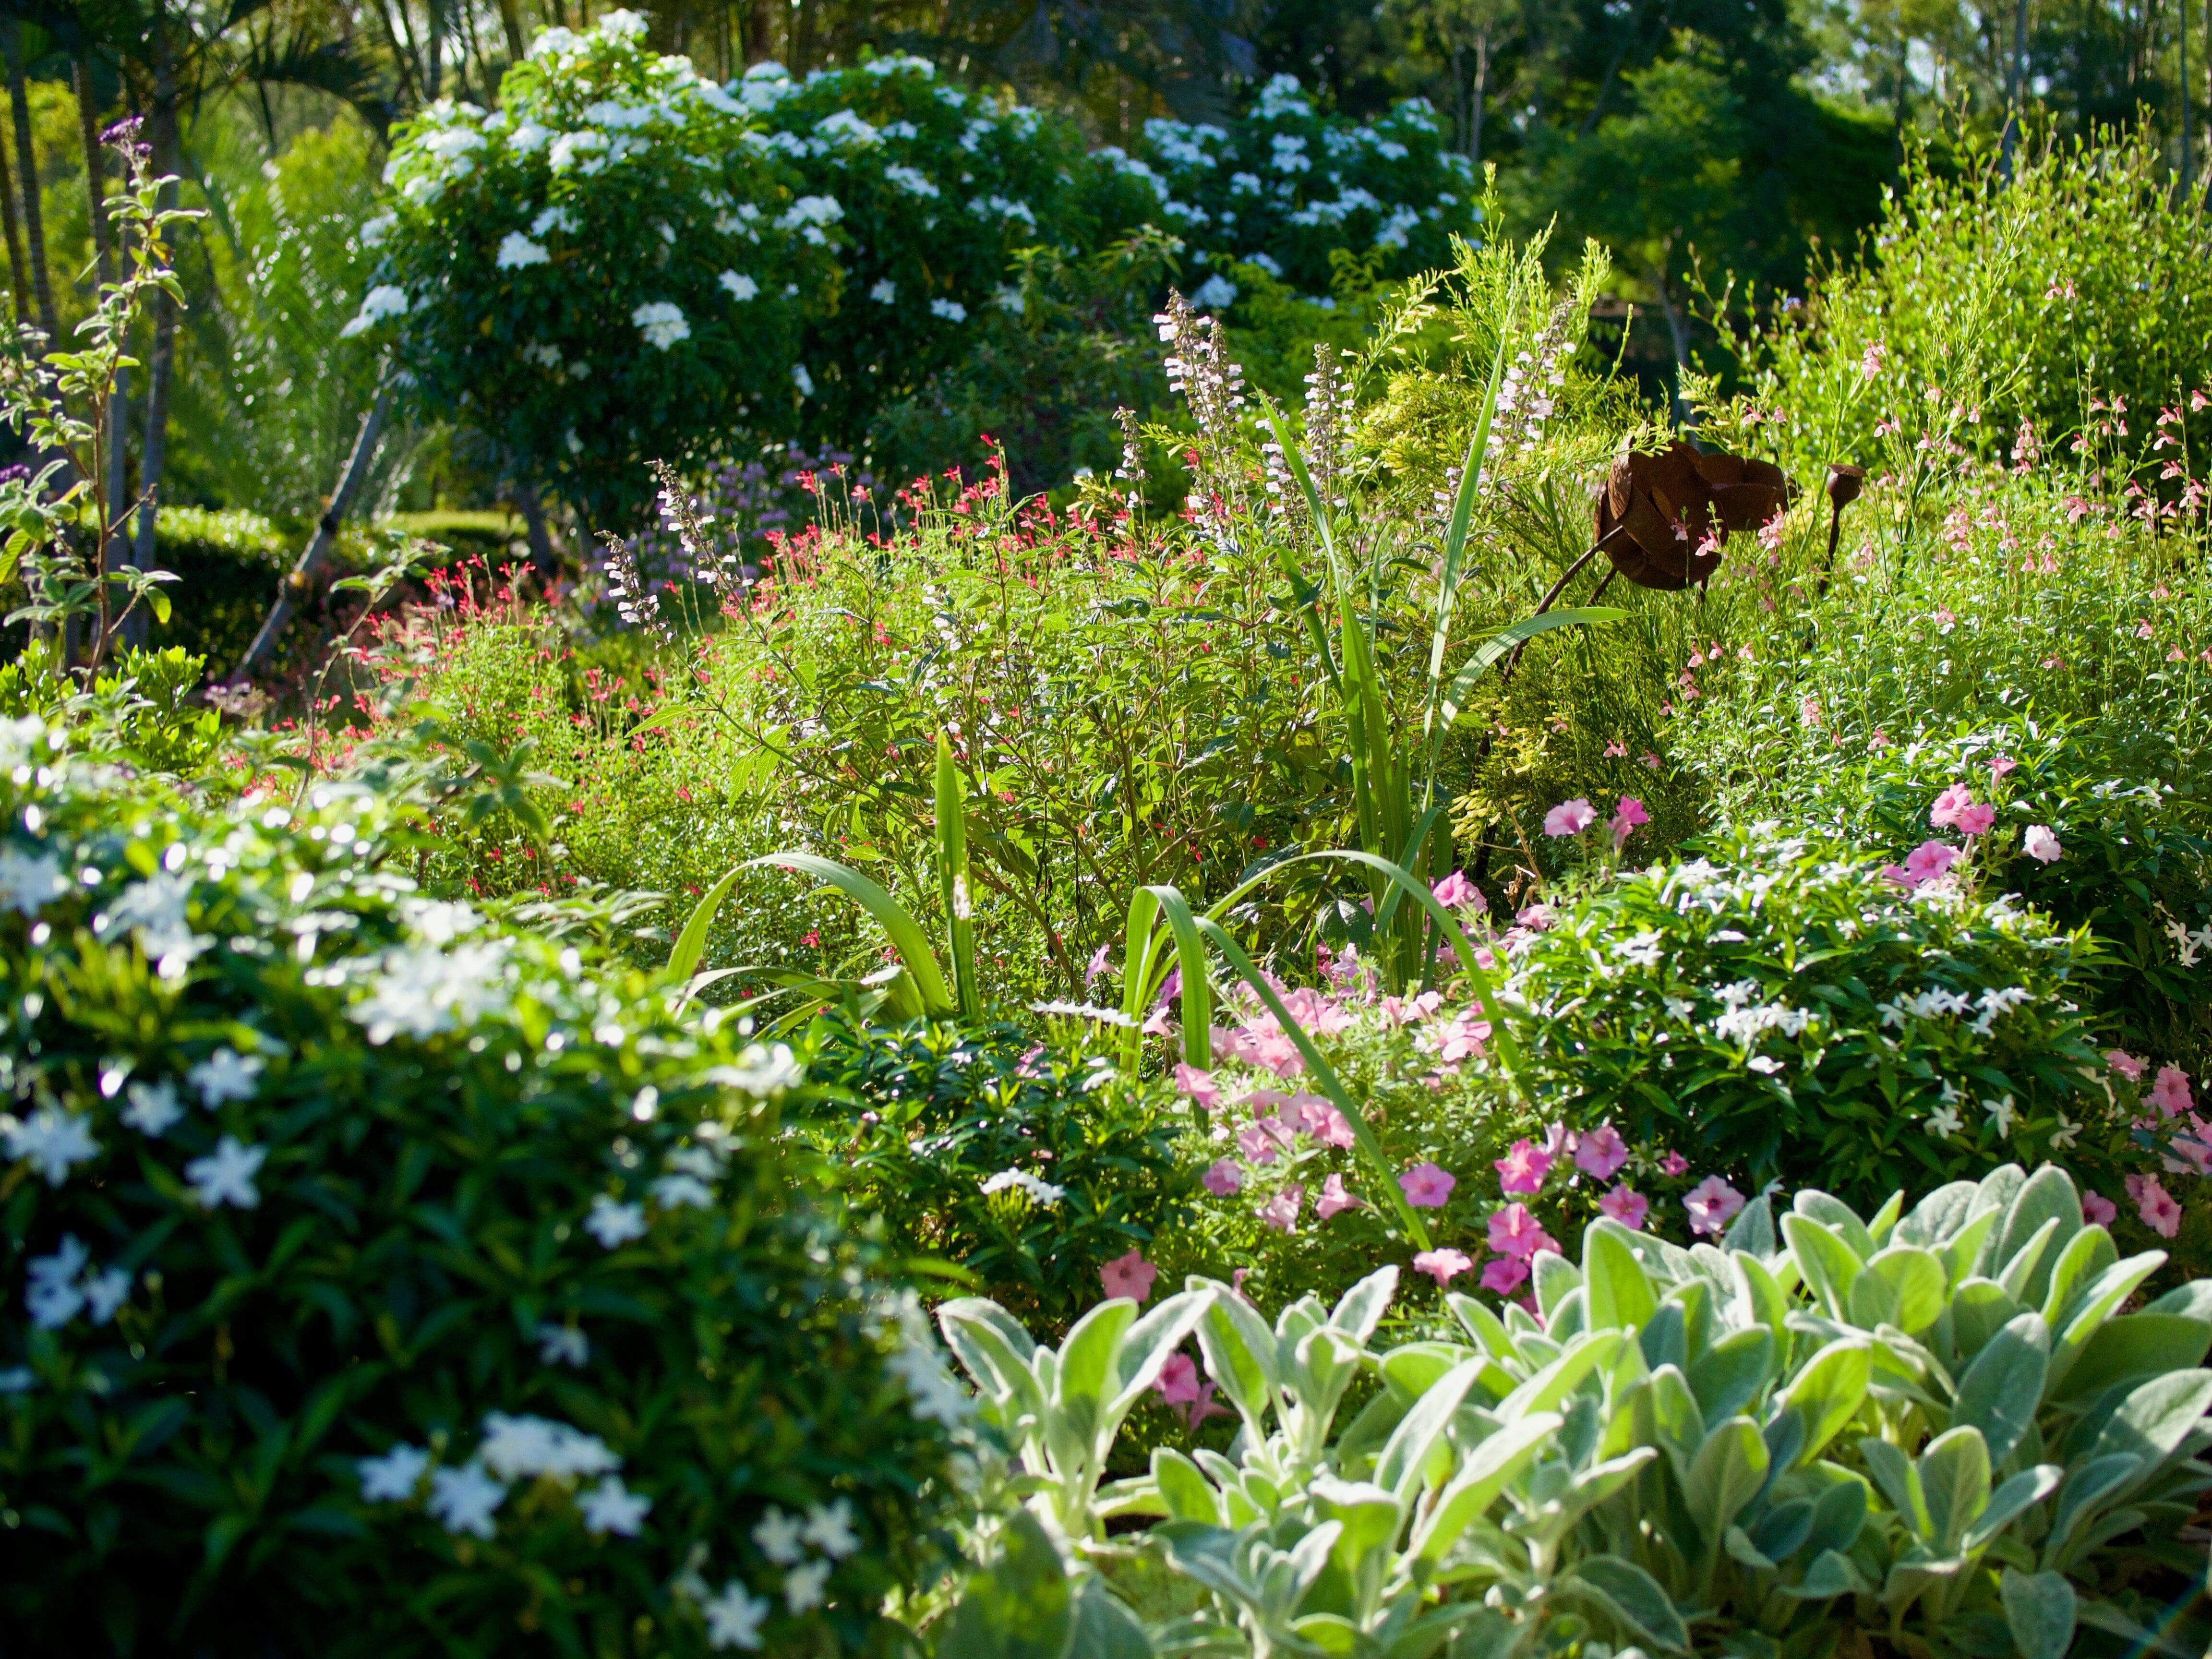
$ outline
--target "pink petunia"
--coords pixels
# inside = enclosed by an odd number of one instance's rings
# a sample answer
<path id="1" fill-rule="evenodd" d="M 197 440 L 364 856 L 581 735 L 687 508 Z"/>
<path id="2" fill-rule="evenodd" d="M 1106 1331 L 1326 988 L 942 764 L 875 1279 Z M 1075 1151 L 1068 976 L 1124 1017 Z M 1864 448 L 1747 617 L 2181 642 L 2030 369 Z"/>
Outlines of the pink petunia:
<path id="1" fill-rule="evenodd" d="M 1649 1209 L 1648 1200 L 1624 1183 L 1613 1187 L 1598 1202 L 1602 1212 L 1632 1231 L 1642 1231 Z"/>
<path id="2" fill-rule="evenodd" d="M 1492 1260 L 1485 1267 L 1480 1280 L 1483 1287 L 1502 1296 L 1508 1294 L 1527 1280 L 1531 1273 L 1526 1260 L 1502 1256 Z"/>
<path id="3" fill-rule="evenodd" d="M 1598 814 L 1588 799 L 1577 798 L 1558 805 L 1545 814 L 1544 829 L 1547 836 L 1560 838 L 1579 835 L 1595 821 Z"/>
<path id="4" fill-rule="evenodd" d="M 1699 1234 L 1719 1234 L 1746 1204 L 1745 1197 L 1717 1175 L 1709 1176 L 1686 1194 L 1683 1201 L 1691 1216 L 1692 1232 Z"/>
<path id="5" fill-rule="evenodd" d="M 2139 1082 L 2146 1068 L 2148 1063 L 2121 1050 L 2106 1051 L 2105 1057 L 2112 1069 L 2127 1081 Z"/>
<path id="6" fill-rule="evenodd" d="M 1486 899 L 1480 890 L 1461 871 L 1454 871 L 1433 885 L 1433 895 L 1439 905 L 1454 909 L 1469 908 L 1480 911 L 1487 908 Z"/>
<path id="7" fill-rule="evenodd" d="M 1126 1254 L 1107 1263 L 1100 1270 L 1106 1296 L 1110 1298 L 1127 1297 L 1141 1303 L 1147 1299 L 1158 1274 L 1158 1267 L 1143 1258 L 1140 1249 L 1133 1248 Z"/>
<path id="8" fill-rule="evenodd" d="M 1240 1130 L 1237 1136 L 1237 1145 L 1244 1159 L 1264 1166 L 1275 1161 L 1279 1154 L 1276 1140 L 1261 1123 L 1253 1123 Z"/>
<path id="9" fill-rule="evenodd" d="M 1447 1285 L 1452 1278 L 1470 1269 L 1474 1264 L 1472 1259 L 1460 1250 L 1449 1249 L 1438 1249 L 1418 1253 L 1412 1263 L 1415 1271 L 1430 1274 L 1440 1287 Z"/>
<path id="10" fill-rule="evenodd" d="M 1659 1166 L 1662 1173 L 1671 1177 L 1679 1176 L 1686 1172 L 1689 1166 L 1686 1160 L 1679 1152 L 1669 1151 L 1662 1159 Z"/>
<path id="11" fill-rule="evenodd" d="M 1931 840 L 1924 842 L 1909 855 L 1905 865 L 1905 872 L 1911 884 L 1916 885 L 1937 878 L 1948 872 L 1963 855 L 1960 850 L 1948 844 Z"/>
<path id="12" fill-rule="evenodd" d="M 1319 1219 L 1326 1221 L 1345 1210 L 1362 1206 L 1362 1200 L 1346 1192 L 1341 1174 L 1331 1173 L 1325 1180 L 1321 1194 L 1316 1202 L 1316 1212 Z"/>
<path id="13" fill-rule="evenodd" d="M 1494 1251 L 1505 1256 L 1525 1257 L 1546 1249 L 1556 1251 L 1559 1249 L 1526 1206 L 1517 1202 L 1504 1206 L 1490 1217 L 1487 1224 L 1488 1246 Z"/>
<path id="14" fill-rule="evenodd" d="M 1197 1105 L 1210 1109 L 1218 1103 L 1219 1097 L 1218 1085 L 1210 1072 L 1194 1067 L 1185 1063 L 1177 1063 L 1173 1074 L 1174 1085 L 1177 1092 L 1188 1097 Z"/>
<path id="15" fill-rule="evenodd" d="M 1267 1226 L 1288 1233 L 1296 1231 L 1295 1224 L 1304 1200 L 1304 1188 L 1302 1185 L 1291 1184 L 1285 1187 L 1258 1211 L 1258 1218 Z"/>
<path id="16" fill-rule="evenodd" d="M 1993 783 L 2017 768 L 2020 763 L 2011 757 L 2000 755 L 1992 759 L 1990 764 Z"/>
<path id="17" fill-rule="evenodd" d="M 1209 1192 L 1219 1196 L 1231 1195 L 1240 1190 L 1243 1182 L 1243 1170 L 1235 1160 L 1224 1158 L 1213 1163 L 1204 1174 L 1201 1183 Z"/>
<path id="18" fill-rule="evenodd" d="M 2158 1106 L 2165 1117 L 2171 1119 L 2193 1109 L 2194 1103 L 2187 1075 L 2176 1066 L 2169 1065 L 2160 1068 L 2146 1097 Z"/>
<path id="19" fill-rule="evenodd" d="M 1194 1428 L 1210 1416 L 1227 1414 L 1225 1409 L 1212 1403 L 1214 1385 L 1210 1379 L 1201 1379 L 1196 1364 L 1186 1355 L 1179 1352 L 1170 1355 L 1153 1386 L 1164 1403 L 1182 1418 L 1188 1428 Z"/>
<path id="20" fill-rule="evenodd" d="M 2155 1176 L 2142 1177 L 2140 1188 L 2136 1192 L 2139 1214 L 2142 1221 L 2162 1237 L 2172 1239 L 2178 1233 L 2182 1215 L 2181 1206 L 2166 1190 Z"/>
<path id="21" fill-rule="evenodd" d="M 1930 825 L 1936 827 L 1949 827 L 1957 825 L 1959 813 L 1972 804 L 1971 788 L 1964 783 L 1954 783 L 1941 793 L 1931 807 L 1929 816 Z"/>
<path id="22" fill-rule="evenodd" d="M 1971 804 L 1960 810 L 1955 819 L 1956 825 L 1963 835 L 1972 837 L 1987 834 L 1993 826 L 1996 815 L 1994 807 L 1986 804 Z"/>
<path id="23" fill-rule="evenodd" d="M 1620 798 L 1610 827 L 1615 848 L 1622 847 L 1633 830 L 1650 822 L 1649 813 L 1642 802 L 1636 798 L 1624 795 Z"/>
<path id="24" fill-rule="evenodd" d="M 1493 1161 L 1501 1179 L 1502 1190 L 1508 1194 L 1533 1194 L 1540 1192 L 1553 1160 L 1552 1155 L 1525 1139 L 1515 1141 L 1505 1159 Z"/>
<path id="25" fill-rule="evenodd" d="M 1416 1207 L 1443 1207 L 1456 1184 L 1455 1177 L 1432 1162 L 1425 1161 L 1409 1167 L 1397 1179 L 1408 1203 Z"/>
<path id="26" fill-rule="evenodd" d="M 1305 1067 L 1304 1059 L 1293 1041 L 1279 1030 L 1248 1036 L 1245 1044 L 1245 1059 L 1286 1079 L 1301 1074 Z"/>
<path id="27" fill-rule="evenodd" d="M 1209 1040 L 1212 1059 L 1217 1066 L 1243 1058 L 1244 1034 L 1241 1030 L 1232 1030 L 1212 1026 L 1209 1030 Z"/>
<path id="28" fill-rule="evenodd" d="M 1573 1155 L 1577 1168 L 1601 1181 L 1609 1180 L 1628 1159 L 1628 1150 L 1623 1139 L 1609 1123 L 1583 1134 Z"/>
<path id="29" fill-rule="evenodd" d="M 2046 864 L 2054 862 L 2063 855 L 2063 848 L 2057 836 L 2047 825 L 2032 824 L 2025 832 L 2023 837 L 2023 850 L 2030 856 Z"/>
<path id="30" fill-rule="evenodd" d="M 2085 1192 L 2081 1198 L 2084 1225 L 2109 1226 L 2118 1215 L 2118 1206 L 2112 1200 L 2094 1192 Z"/>

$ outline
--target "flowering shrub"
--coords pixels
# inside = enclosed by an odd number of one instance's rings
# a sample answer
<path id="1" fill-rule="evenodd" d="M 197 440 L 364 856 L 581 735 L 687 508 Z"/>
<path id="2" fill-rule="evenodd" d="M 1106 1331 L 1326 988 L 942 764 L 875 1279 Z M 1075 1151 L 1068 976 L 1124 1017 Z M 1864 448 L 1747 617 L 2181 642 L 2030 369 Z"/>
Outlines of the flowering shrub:
<path id="1" fill-rule="evenodd" d="M 265 795 L 211 811 L 76 750 L 71 734 L 27 718 L 0 727 L 0 982 L 7 1008 L 0 1207 L 0 1495 L 12 1553 L 0 1607 L 26 1644 L 83 1651 L 95 1620 L 118 1650 L 171 1643 L 368 1654 L 505 1650 L 519 1638 L 595 1651 L 817 1650 L 868 1642 L 884 1591 L 915 1570 L 931 1516 L 916 1491 L 943 1469 L 945 1426 L 960 1410 L 936 1361 L 906 1347 L 864 1251 L 791 1197 L 779 1115 L 805 1089 L 804 1060 L 711 1023 L 678 1024 L 659 986 L 586 950 L 418 896 L 401 872 L 408 832 L 362 791 L 321 786 L 291 809 Z"/>

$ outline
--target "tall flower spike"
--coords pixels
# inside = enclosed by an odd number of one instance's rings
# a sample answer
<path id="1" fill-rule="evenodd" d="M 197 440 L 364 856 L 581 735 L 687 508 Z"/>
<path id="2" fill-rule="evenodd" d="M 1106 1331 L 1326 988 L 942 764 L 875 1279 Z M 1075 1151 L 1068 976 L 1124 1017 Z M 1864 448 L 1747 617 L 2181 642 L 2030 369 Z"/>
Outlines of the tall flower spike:
<path id="1" fill-rule="evenodd" d="M 1114 412 L 1122 434 L 1122 462 L 1115 477 L 1127 482 L 1129 487 L 1124 498 L 1125 507 L 1133 517 L 1141 506 L 1145 477 L 1141 435 L 1135 411 L 1127 407 L 1119 407 Z"/>
<path id="2" fill-rule="evenodd" d="M 609 597 L 614 600 L 620 617 L 626 624 L 639 627 L 664 644 L 672 638 L 672 629 L 661 617 L 659 600 L 641 579 L 635 556 L 629 547 L 611 532 L 601 532 L 601 538 L 607 549 L 605 568 Z"/>

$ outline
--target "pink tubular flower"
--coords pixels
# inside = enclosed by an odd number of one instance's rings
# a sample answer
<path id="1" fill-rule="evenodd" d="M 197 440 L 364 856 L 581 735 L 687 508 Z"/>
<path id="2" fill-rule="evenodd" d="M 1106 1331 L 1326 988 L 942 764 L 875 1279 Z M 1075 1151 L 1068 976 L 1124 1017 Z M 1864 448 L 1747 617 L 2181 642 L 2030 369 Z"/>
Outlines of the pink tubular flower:
<path id="1" fill-rule="evenodd" d="M 1099 977 L 1109 971 L 1109 947 L 1102 944 L 1091 957 L 1087 967 L 1085 982 L 1086 988 Z"/>
<path id="2" fill-rule="evenodd" d="M 1556 1252 L 1559 1249 L 1526 1206 L 1517 1202 L 1504 1206 L 1491 1216 L 1487 1223 L 1488 1245 L 1494 1251 L 1507 1257 L 1527 1257 L 1547 1249 Z"/>
<path id="3" fill-rule="evenodd" d="M 1686 1161 L 1679 1152 L 1669 1151 L 1662 1159 L 1659 1166 L 1662 1173 L 1670 1177 L 1678 1176 L 1686 1172 L 1689 1166 Z"/>
<path id="4" fill-rule="evenodd" d="M 2142 1185 L 2136 1192 L 2139 1214 L 2143 1222 L 2163 1237 L 2172 1239 L 2177 1236 L 2182 1215 L 2181 1206 L 2165 1189 L 2155 1176 L 2142 1177 Z"/>
<path id="5" fill-rule="evenodd" d="M 1579 835 L 1596 819 L 1595 809 L 1587 799 L 1577 798 L 1559 804 L 1548 811 L 1544 820 L 1545 833 L 1549 836 L 1560 838 Z"/>
<path id="6" fill-rule="evenodd" d="M 1289 1233 L 1296 1231 L 1296 1223 L 1303 1201 L 1304 1190 L 1302 1185 L 1291 1184 L 1285 1187 L 1257 1212 L 1259 1219 L 1268 1227 Z"/>
<path id="7" fill-rule="evenodd" d="M 1485 1267 L 1480 1281 L 1484 1287 L 1501 1296 L 1508 1294 L 1529 1279 L 1530 1270 L 1525 1260 L 1502 1256 L 1491 1261 Z"/>
<path id="8" fill-rule="evenodd" d="M 1443 1207 L 1456 1184 L 1455 1177 L 1432 1162 L 1425 1161 L 1409 1167 L 1397 1179 L 1408 1203 L 1416 1207 Z"/>
<path id="9" fill-rule="evenodd" d="M 2130 1082 L 2139 1082 L 2145 1070 L 2148 1063 L 2121 1050 L 2115 1049 L 2106 1053 L 2105 1057 L 2111 1069 Z"/>
<path id="10" fill-rule="evenodd" d="M 1540 1192 L 1553 1160 L 1552 1155 L 1524 1138 L 1514 1142 L 1506 1158 L 1493 1162 L 1501 1179 L 1502 1189 L 1508 1194 L 1533 1194 Z"/>
<path id="11" fill-rule="evenodd" d="M 2001 755 L 1992 759 L 1990 764 L 1993 783 L 2017 768 L 2020 763 L 2012 757 Z"/>
<path id="12" fill-rule="evenodd" d="M 1971 788 L 1964 783 L 1954 783 L 1939 794 L 1929 811 L 1929 819 L 1931 825 L 1937 828 L 1957 825 L 1959 812 L 1972 805 Z"/>
<path id="13" fill-rule="evenodd" d="M 1486 899 L 1480 890 L 1461 871 L 1454 871 L 1433 885 L 1432 892 L 1437 902 L 1448 908 L 1471 908 L 1479 910 L 1487 910 Z"/>
<path id="14" fill-rule="evenodd" d="M 1959 848 L 1933 840 L 1924 842 L 1908 856 L 1903 871 L 1910 884 L 1916 886 L 1942 876 L 1963 856 Z"/>
<path id="15" fill-rule="evenodd" d="M 2063 849 L 2059 839 L 2047 825 L 2032 824 L 2023 834 L 2023 850 L 2030 856 L 2046 864 L 2053 862 L 2062 856 Z"/>
<path id="16" fill-rule="evenodd" d="M 1438 1249 L 1418 1253 L 1412 1264 L 1416 1272 L 1430 1274 L 1441 1287 L 1447 1285 L 1452 1278 L 1470 1269 L 1474 1264 L 1472 1259 L 1462 1251 L 1450 1249 Z"/>
<path id="17" fill-rule="evenodd" d="M 1361 1206 L 1363 1201 L 1346 1192 L 1341 1174 L 1331 1173 L 1326 1179 L 1315 1206 L 1318 1218 L 1325 1222 L 1344 1210 Z"/>
<path id="18" fill-rule="evenodd" d="M 1632 1231 L 1641 1231 L 1648 1212 L 1649 1201 L 1625 1183 L 1613 1187 L 1598 1202 L 1602 1212 Z"/>
<path id="19" fill-rule="evenodd" d="M 1986 804 L 1969 804 L 1960 810 L 1954 821 L 1962 834 L 1970 837 L 1987 834 L 1993 826 L 1996 815 L 1994 807 Z"/>
<path id="20" fill-rule="evenodd" d="M 1626 1161 L 1629 1154 L 1624 1139 L 1609 1123 L 1583 1134 L 1574 1155 L 1576 1167 L 1600 1181 L 1609 1180 Z"/>
<path id="21" fill-rule="evenodd" d="M 1635 798 L 1624 795 L 1620 798 L 1610 827 L 1615 849 L 1622 847 L 1633 830 L 1650 822 L 1649 814 L 1642 802 Z"/>
<path id="22" fill-rule="evenodd" d="M 1746 1198 L 1717 1176 L 1709 1176 L 1684 1198 L 1684 1204 L 1690 1212 L 1693 1234 L 1719 1234 L 1746 1204 Z"/>
<path id="23" fill-rule="evenodd" d="M 2171 1119 L 2193 1109 L 2194 1104 L 2187 1075 L 2178 1067 L 2169 1065 L 2160 1068 L 2147 1098 L 2159 1106 L 2165 1117 Z"/>
<path id="24" fill-rule="evenodd" d="M 2113 1201 L 2094 1192 L 2085 1192 L 2081 1198 L 2084 1225 L 2108 1226 L 2117 1218 L 2118 1207 Z"/>
<path id="25" fill-rule="evenodd" d="M 1229 1196 L 1240 1190 L 1243 1181 L 1243 1171 L 1235 1160 L 1224 1158 L 1218 1160 L 1208 1168 L 1202 1178 L 1202 1184 L 1207 1191 L 1219 1196 Z"/>
<path id="26" fill-rule="evenodd" d="M 1210 1109 L 1218 1103 L 1219 1087 L 1210 1072 L 1194 1067 L 1185 1063 L 1177 1063 L 1173 1074 L 1174 1086 L 1178 1093 L 1188 1097 L 1200 1107 Z"/>
<path id="27" fill-rule="evenodd" d="M 1255 1122 L 1240 1130 L 1237 1137 L 1237 1146 L 1245 1159 L 1252 1163 L 1263 1165 L 1273 1163 L 1279 1155 L 1275 1139 L 1263 1124 Z"/>
<path id="28" fill-rule="evenodd" d="M 1100 1272 L 1106 1296 L 1110 1298 L 1127 1297 L 1140 1304 L 1146 1300 L 1158 1274 L 1158 1267 L 1144 1260 L 1139 1248 L 1133 1248 L 1125 1255 L 1103 1265 Z"/>

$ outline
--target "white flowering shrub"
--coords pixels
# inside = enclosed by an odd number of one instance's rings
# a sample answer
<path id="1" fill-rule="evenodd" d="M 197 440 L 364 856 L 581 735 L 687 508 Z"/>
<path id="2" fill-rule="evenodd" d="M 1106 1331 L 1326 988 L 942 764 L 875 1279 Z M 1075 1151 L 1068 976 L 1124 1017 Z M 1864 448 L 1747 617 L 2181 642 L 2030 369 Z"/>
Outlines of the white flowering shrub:
<path id="1" fill-rule="evenodd" d="M 429 414 L 475 425 L 518 467 L 602 513 L 632 504 L 650 488 L 642 462 L 702 456 L 736 428 L 787 428 L 802 398 L 792 374 L 805 321 L 839 306 L 839 204 L 805 191 L 786 158 L 761 141 L 745 106 L 678 58 L 652 55 L 636 15 L 616 10 L 586 34 L 549 28 L 505 78 L 496 112 L 442 100 L 399 131 L 386 172 L 391 207 L 364 230 L 383 252 L 351 331 L 391 342 L 413 398 Z"/>
<path id="2" fill-rule="evenodd" d="M 795 1199 L 781 1114 L 807 1091 L 805 1056 L 673 1015 L 661 987 L 583 947 L 523 932 L 412 890 L 404 826 L 363 794 L 320 787 L 294 811 L 264 796 L 218 812 L 190 805 L 27 718 L 0 727 L 0 983 L 8 1030 L 0 1048 L 0 1514 L 9 1551 L 0 1613 L 25 1650 L 320 1653 L 856 1651 L 872 1642 L 885 1590 L 925 1567 L 927 1483 L 941 1474 L 958 1402 L 913 1312 L 900 1319 L 859 1247 Z"/>

